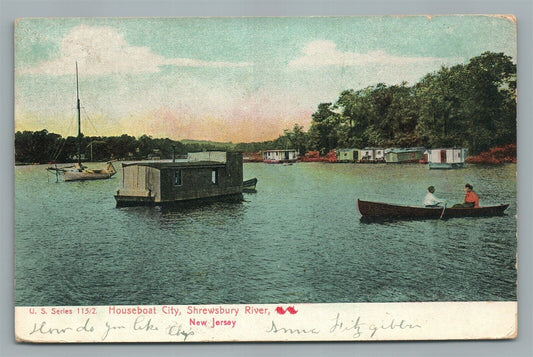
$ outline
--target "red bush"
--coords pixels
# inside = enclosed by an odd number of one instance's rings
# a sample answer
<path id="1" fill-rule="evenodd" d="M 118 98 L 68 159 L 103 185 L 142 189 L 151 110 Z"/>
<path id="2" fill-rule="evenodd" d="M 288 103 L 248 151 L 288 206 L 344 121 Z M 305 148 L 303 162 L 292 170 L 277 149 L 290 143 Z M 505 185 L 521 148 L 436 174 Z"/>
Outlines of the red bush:
<path id="1" fill-rule="evenodd" d="M 337 162 L 337 156 L 335 151 L 330 151 L 325 157 L 325 161 L 330 162 Z"/>
<path id="2" fill-rule="evenodd" d="M 263 161 L 263 157 L 261 153 L 262 152 L 253 152 L 249 153 L 243 153 L 243 162 L 261 162 Z"/>
<path id="3" fill-rule="evenodd" d="M 305 154 L 300 160 L 300 161 L 305 162 L 337 162 L 337 159 L 335 151 L 331 151 L 325 156 L 321 157 L 318 151 L 310 151 Z"/>
<path id="4" fill-rule="evenodd" d="M 488 151 L 482 153 L 476 156 L 470 157 L 466 159 L 468 163 L 490 164 L 517 163 L 517 151 L 516 144 L 509 144 L 504 146 L 492 148 Z"/>

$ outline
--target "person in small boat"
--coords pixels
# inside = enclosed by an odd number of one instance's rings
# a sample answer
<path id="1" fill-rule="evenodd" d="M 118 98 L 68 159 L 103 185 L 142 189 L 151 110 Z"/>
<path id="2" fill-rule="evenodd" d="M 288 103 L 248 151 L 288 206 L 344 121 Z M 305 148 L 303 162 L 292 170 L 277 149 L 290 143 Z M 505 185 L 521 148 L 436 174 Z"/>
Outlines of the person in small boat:
<path id="1" fill-rule="evenodd" d="M 459 204 L 455 204 L 452 208 L 478 208 L 479 206 L 479 197 L 473 190 L 473 186 L 469 184 L 466 184 L 464 188 L 465 194 L 464 202 Z"/>
<path id="2" fill-rule="evenodd" d="M 429 186 L 427 190 L 428 190 L 423 202 L 425 207 L 441 207 L 443 203 L 445 205 L 448 201 L 437 198 L 434 194 L 435 190 L 434 186 Z"/>

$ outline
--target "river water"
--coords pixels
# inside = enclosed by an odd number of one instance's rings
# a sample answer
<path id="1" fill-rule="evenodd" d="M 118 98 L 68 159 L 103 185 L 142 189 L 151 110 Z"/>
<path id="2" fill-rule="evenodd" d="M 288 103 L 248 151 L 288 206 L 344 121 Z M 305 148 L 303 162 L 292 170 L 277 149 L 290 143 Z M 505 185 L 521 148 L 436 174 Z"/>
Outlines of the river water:
<path id="1" fill-rule="evenodd" d="M 461 170 L 429 170 L 425 165 L 343 164 L 299 163 L 290 166 L 246 163 L 244 167 L 244 179 L 258 177 L 257 193 L 244 194 L 245 200 L 242 204 L 221 203 L 177 210 L 154 207 L 116 208 L 113 196 L 121 182 L 120 172 L 110 180 L 86 182 L 59 182 L 41 166 L 15 166 L 15 298 L 17 306 L 85 305 L 274 303 L 469 301 L 497 301 L 516 300 L 516 165 L 489 166 L 471 165 Z M 462 202 L 464 183 L 471 183 L 480 197 L 480 206 L 510 203 L 505 215 L 498 217 L 368 223 L 361 220 L 356 205 L 356 198 L 400 204 L 420 205 L 430 184 L 436 187 L 435 194 L 451 203 Z"/>

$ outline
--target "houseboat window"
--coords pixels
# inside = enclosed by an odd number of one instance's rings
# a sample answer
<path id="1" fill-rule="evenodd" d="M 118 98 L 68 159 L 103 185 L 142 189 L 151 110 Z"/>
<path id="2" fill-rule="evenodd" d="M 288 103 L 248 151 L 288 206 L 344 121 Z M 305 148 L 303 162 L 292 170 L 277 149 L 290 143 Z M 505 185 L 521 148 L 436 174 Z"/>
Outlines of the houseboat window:
<path id="1" fill-rule="evenodd" d="M 211 179 L 213 184 L 218 184 L 218 171 L 217 169 L 213 169 L 212 171 L 212 175 Z"/>
<path id="2" fill-rule="evenodd" d="M 176 186 L 181 186 L 182 184 L 182 170 L 174 170 L 173 173 L 173 185 Z"/>

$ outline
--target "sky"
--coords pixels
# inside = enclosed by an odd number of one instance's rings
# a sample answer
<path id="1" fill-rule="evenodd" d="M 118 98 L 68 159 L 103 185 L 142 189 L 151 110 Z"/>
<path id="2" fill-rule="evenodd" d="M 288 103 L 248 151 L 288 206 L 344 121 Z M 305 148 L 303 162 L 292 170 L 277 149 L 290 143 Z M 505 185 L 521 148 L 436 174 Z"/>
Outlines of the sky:
<path id="1" fill-rule="evenodd" d="M 44 129 L 65 136 L 76 136 L 76 62 L 78 71 L 83 133 L 88 136 L 145 135 L 161 138 L 243 142 L 273 140 L 296 124 L 309 128 L 311 117 L 320 103 L 335 102 L 344 89 L 360 89 L 380 83 L 391 85 L 403 83 L 415 84 L 425 75 L 446 66 L 465 63 L 486 51 L 502 52 L 516 60 L 516 27 L 512 18 L 501 16 L 466 16 L 275 17 L 179 18 L 24 18 L 17 21 L 15 27 L 15 131 Z"/>

